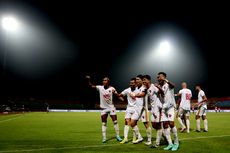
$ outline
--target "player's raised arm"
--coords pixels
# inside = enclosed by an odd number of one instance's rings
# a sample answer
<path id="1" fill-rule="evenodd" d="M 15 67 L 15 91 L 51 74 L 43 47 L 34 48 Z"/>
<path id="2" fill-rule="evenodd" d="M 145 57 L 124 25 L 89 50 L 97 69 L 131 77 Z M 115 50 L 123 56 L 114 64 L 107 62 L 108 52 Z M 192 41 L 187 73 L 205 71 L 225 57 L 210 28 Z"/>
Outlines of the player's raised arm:
<path id="1" fill-rule="evenodd" d="M 163 96 L 164 96 L 164 92 L 160 85 L 156 83 L 153 85 L 156 85 L 154 86 L 158 88 L 158 94 L 162 95 Z"/>
<path id="2" fill-rule="evenodd" d="M 165 78 L 165 82 L 168 83 L 170 89 L 171 89 L 175 88 L 175 84 L 166 79 Z"/>
<path id="3" fill-rule="evenodd" d="M 93 85 L 91 82 L 91 77 L 89 76 L 84 77 L 87 79 L 88 83 L 89 86 L 93 88 L 96 88 L 96 85 Z"/>

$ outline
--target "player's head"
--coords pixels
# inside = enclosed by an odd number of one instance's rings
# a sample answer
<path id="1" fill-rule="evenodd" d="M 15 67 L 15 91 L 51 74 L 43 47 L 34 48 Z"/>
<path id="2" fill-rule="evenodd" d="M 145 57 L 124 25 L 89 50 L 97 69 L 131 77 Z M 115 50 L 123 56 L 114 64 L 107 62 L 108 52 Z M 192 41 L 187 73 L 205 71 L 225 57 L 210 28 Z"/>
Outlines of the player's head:
<path id="1" fill-rule="evenodd" d="M 166 79 L 167 75 L 165 72 L 159 72 L 157 78 L 159 83 L 161 83 Z"/>
<path id="2" fill-rule="evenodd" d="M 142 86 L 143 75 L 137 75 L 136 78 L 136 84 L 138 87 Z"/>
<path id="3" fill-rule="evenodd" d="M 201 90 L 201 87 L 198 83 L 195 87 L 195 88 L 197 91 Z"/>
<path id="4" fill-rule="evenodd" d="M 147 75 L 143 75 L 143 83 L 145 86 L 149 86 L 151 83 L 151 76 Z"/>
<path id="5" fill-rule="evenodd" d="M 103 84 L 104 86 L 108 86 L 110 82 L 110 79 L 108 77 L 104 77 L 103 80 Z"/>
<path id="6" fill-rule="evenodd" d="M 187 88 L 187 83 L 186 82 L 182 82 L 181 85 L 181 86 L 183 89 Z"/>
<path id="7" fill-rule="evenodd" d="M 131 78 L 130 83 L 131 84 L 129 84 L 131 88 L 135 88 L 136 86 L 136 78 Z"/>

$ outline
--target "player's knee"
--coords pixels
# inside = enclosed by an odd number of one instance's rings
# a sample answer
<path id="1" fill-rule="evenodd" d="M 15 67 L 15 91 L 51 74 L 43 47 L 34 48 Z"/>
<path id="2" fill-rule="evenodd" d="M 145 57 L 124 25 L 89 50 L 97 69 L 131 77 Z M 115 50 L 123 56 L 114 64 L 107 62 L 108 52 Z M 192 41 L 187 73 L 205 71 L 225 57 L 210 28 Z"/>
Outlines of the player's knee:
<path id="1" fill-rule="evenodd" d="M 166 129 L 169 127 L 169 123 L 168 122 L 164 122 L 163 124 L 163 128 Z"/>
<path id="2" fill-rule="evenodd" d="M 202 116 L 202 119 L 205 120 L 206 118 L 206 116 Z"/>
<path id="3" fill-rule="evenodd" d="M 107 123 L 106 122 L 102 122 L 102 126 L 106 126 Z"/>
<path id="4" fill-rule="evenodd" d="M 157 129 L 157 124 L 153 122 L 152 123 L 152 127 L 155 129 Z"/>
<path id="5" fill-rule="evenodd" d="M 116 120 L 112 122 L 114 123 L 114 125 L 118 124 L 117 120 Z"/>
<path id="6" fill-rule="evenodd" d="M 199 115 L 196 115 L 196 120 L 201 118 L 200 117 Z"/>
<path id="7" fill-rule="evenodd" d="M 131 127 L 135 127 L 136 125 L 135 121 L 133 120 L 132 119 L 130 123 Z"/>
<path id="8" fill-rule="evenodd" d="M 175 125 L 174 122 L 169 122 L 170 129 L 171 127 L 172 129 Z"/>

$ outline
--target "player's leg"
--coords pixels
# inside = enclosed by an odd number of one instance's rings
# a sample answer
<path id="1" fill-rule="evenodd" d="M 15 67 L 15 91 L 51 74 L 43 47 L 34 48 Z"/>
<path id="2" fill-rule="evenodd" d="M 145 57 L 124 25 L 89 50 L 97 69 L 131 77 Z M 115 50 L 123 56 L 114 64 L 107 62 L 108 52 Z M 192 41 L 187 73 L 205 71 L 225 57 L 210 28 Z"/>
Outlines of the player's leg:
<path id="1" fill-rule="evenodd" d="M 105 110 L 102 110 L 101 113 L 102 127 L 102 135 L 103 139 L 102 137 L 102 142 L 105 143 L 106 141 L 106 130 L 107 126 L 106 128 L 108 114 L 107 114 Z"/>
<path id="2" fill-rule="evenodd" d="M 123 144 L 128 142 L 128 137 L 129 127 L 131 120 L 131 115 L 132 115 L 130 111 L 127 109 L 126 112 L 125 119 L 124 134 L 124 139 L 119 143 Z"/>
<path id="3" fill-rule="evenodd" d="M 119 135 L 119 127 L 117 119 L 116 111 L 113 107 L 113 109 L 111 109 L 110 114 L 110 116 L 114 124 L 114 128 L 116 133 L 116 137 L 117 141 L 122 141 L 122 140 Z"/>
<path id="4" fill-rule="evenodd" d="M 201 112 L 202 114 L 201 109 L 201 107 L 200 107 L 197 112 L 196 115 L 196 132 L 200 132 L 200 116 L 202 116 Z"/>
<path id="5" fill-rule="evenodd" d="M 152 122 L 152 126 L 155 130 L 156 128 L 156 143 L 151 147 L 156 148 L 158 148 L 160 146 L 160 142 L 162 135 L 163 130 L 161 126 L 161 122 Z"/>
<path id="6" fill-rule="evenodd" d="M 152 144 L 151 140 L 152 136 L 152 132 L 149 122 L 149 118 L 148 117 L 149 115 L 148 114 L 149 112 L 145 110 L 144 110 L 141 116 L 141 120 L 143 123 L 146 129 L 147 140 L 148 141 L 144 143 L 147 145 L 151 145 Z"/>
<path id="7" fill-rule="evenodd" d="M 204 122 L 204 132 L 208 132 L 208 119 L 207 121 L 206 113 L 203 113 L 202 118 Z"/>
<path id="8" fill-rule="evenodd" d="M 168 115 L 169 125 L 173 134 L 174 138 L 174 144 L 172 150 L 172 151 L 176 151 L 179 147 L 179 143 L 177 130 L 176 126 L 174 122 L 175 112 L 173 107 L 168 110 Z"/>
<path id="9" fill-rule="evenodd" d="M 139 131 L 139 128 L 137 126 L 137 122 L 139 119 L 141 113 L 141 109 L 143 108 L 137 108 L 139 107 L 135 108 L 135 111 L 131 118 L 131 123 L 130 124 L 133 130 L 133 131 L 137 137 L 137 140 L 133 141 L 134 144 L 136 144 L 142 141 L 143 141 L 143 139 Z"/>
<path id="10" fill-rule="evenodd" d="M 163 120 L 162 118 L 163 124 L 163 126 L 166 139 L 167 139 L 168 145 L 165 149 L 164 147 L 164 150 L 171 150 L 173 147 L 172 138 L 171 140 L 170 132 L 169 121 L 164 121 L 164 118 Z M 161 117 L 163 118 L 163 116 Z"/>
<path id="11" fill-rule="evenodd" d="M 185 114 L 186 124 L 187 129 L 187 133 L 191 132 L 190 131 L 190 119 L 189 121 L 190 111 L 188 109 Z"/>
<path id="12" fill-rule="evenodd" d="M 176 117 L 177 117 L 179 124 L 180 122 L 181 128 L 180 132 L 183 132 L 186 128 L 186 127 L 182 121 L 181 116 L 182 114 L 183 116 L 183 109 L 181 108 L 179 108 L 179 110 Z"/>

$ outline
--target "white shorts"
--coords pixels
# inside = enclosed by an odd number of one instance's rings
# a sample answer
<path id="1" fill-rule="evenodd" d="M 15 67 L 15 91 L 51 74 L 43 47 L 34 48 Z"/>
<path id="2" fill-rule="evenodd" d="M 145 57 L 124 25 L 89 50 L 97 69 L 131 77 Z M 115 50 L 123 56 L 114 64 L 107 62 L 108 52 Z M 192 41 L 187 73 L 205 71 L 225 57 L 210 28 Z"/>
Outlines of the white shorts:
<path id="1" fill-rule="evenodd" d="M 180 107 L 178 111 L 178 116 L 185 115 L 186 116 L 190 116 L 190 110 L 186 110 Z"/>
<path id="2" fill-rule="evenodd" d="M 196 113 L 196 115 L 201 116 L 206 116 L 206 111 L 207 109 L 201 106 Z"/>
<path id="3" fill-rule="evenodd" d="M 172 107 L 167 110 L 168 111 L 162 112 L 161 119 L 162 122 L 167 121 L 174 121 L 175 112 L 174 111 L 174 107 Z"/>
<path id="4" fill-rule="evenodd" d="M 162 122 L 160 121 L 160 111 L 157 111 L 157 112 L 155 111 L 155 112 L 151 112 L 151 122 L 156 122 L 156 123 Z M 153 115 L 153 114 L 155 114 Z M 154 116 L 155 115 L 155 116 Z"/>
<path id="5" fill-rule="evenodd" d="M 126 109 L 125 118 L 126 119 L 131 119 L 131 118 L 135 112 L 135 109 L 131 107 L 129 107 Z"/>
<path id="6" fill-rule="evenodd" d="M 101 111 L 101 116 L 106 114 L 115 115 L 116 115 L 116 108 L 102 108 Z"/>
<path id="7" fill-rule="evenodd" d="M 145 109 L 142 111 L 143 107 L 142 106 L 140 107 L 135 107 L 135 111 L 131 118 L 133 120 L 139 120 L 139 118 L 142 122 L 146 122 L 149 121 L 149 120 L 146 115 L 148 113 L 148 110 L 146 114 L 146 111 Z M 142 115 L 141 113 L 142 112 Z"/>

